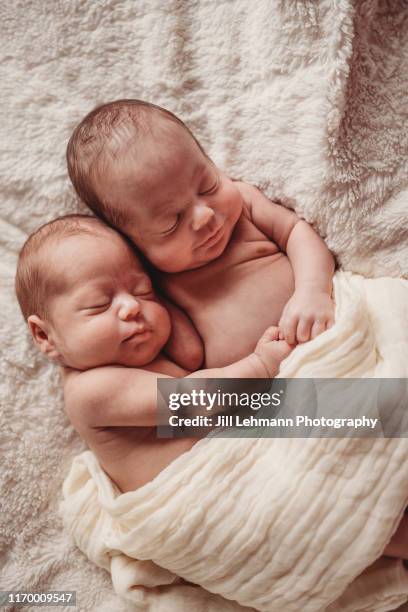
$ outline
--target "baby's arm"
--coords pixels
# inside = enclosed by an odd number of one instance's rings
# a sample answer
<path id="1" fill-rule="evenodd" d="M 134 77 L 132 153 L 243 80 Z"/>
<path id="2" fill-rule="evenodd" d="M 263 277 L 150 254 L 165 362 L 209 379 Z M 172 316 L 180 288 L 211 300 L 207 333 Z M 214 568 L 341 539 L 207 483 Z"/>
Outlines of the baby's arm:
<path id="1" fill-rule="evenodd" d="M 295 292 L 284 308 L 279 324 L 281 337 L 291 344 L 297 341 L 304 342 L 317 336 L 331 326 L 334 322 L 334 304 L 331 298 L 332 288 L 332 279 L 335 267 L 334 258 L 321 238 L 306 221 L 299 218 L 296 213 L 268 199 L 255 187 L 242 183 L 237 184 L 249 208 L 253 223 L 287 254 L 293 269 L 295 281 Z"/>
<path id="2" fill-rule="evenodd" d="M 157 380 L 168 376 L 141 369 L 118 366 L 107 366 L 81 372 L 65 390 L 65 399 L 68 410 L 71 405 L 77 413 L 80 406 L 82 423 L 87 427 L 128 426 L 150 427 L 157 425 Z M 294 349 L 284 341 L 278 340 L 278 327 L 269 328 L 257 344 L 254 352 L 247 357 L 226 367 L 201 370 L 193 373 L 185 378 L 272 378 L 278 373 L 280 362 Z"/>
<path id="3" fill-rule="evenodd" d="M 204 358 L 204 346 L 200 336 L 187 315 L 178 307 L 166 299 L 160 298 L 169 313 L 171 320 L 171 334 L 169 339 L 163 350 L 166 355 L 179 366 L 189 371 L 197 370 L 203 362 Z"/>

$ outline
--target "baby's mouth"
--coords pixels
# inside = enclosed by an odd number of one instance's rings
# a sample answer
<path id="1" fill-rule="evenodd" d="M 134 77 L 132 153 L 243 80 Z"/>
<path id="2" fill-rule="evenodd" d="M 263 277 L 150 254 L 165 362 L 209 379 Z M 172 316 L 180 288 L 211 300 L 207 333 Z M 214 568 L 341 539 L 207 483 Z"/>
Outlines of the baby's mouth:
<path id="1" fill-rule="evenodd" d="M 135 330 L 132 334 L 125 338 L 123 341 L 125 343 L 132 341 L 132 340 L 139 341 L 145 340 L 151 333 L 152 331 L 151 329 L 145 326 L 143 328 Z"/>
<path id="2" fill-rule="evenodd" d="M 199 249 L 203 247 L 210 246 L 211 246 L 217 243 L 221 237 L 223 232 L 223 226 L 220 226 L 216 231 L 211 234 L 203 241 L 196 246 L 195 249 Z"/>

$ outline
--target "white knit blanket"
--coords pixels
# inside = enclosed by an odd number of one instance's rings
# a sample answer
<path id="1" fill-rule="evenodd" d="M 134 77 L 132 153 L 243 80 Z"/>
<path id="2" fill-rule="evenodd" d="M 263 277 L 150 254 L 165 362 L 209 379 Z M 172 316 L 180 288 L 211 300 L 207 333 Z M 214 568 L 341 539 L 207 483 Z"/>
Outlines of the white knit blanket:
<path id="1" fill-rule="evenodd" d="M 389 610 L 408 599 L 408 574 L 397 560 L 367 569 L 379 557 L 388 542 L 408 502 L 408 443 L 406 439 L 345 438 L 335 439 L 204 439 L 176 460 L 147 485 L 133 492 L 120 494 L 89 450 L 77 457 L 64 484 L 61 511 L 66 526 L 81 549 L 98 565 L 111 571 L 116 592 L 138 603 L 145 610 L 152 600 L 165 597 L 165 610 L 177 612 L 177 590 L 187 588 L 174 581 L 177 575 L 225 598 L 265 612 L 320 612 L 324 610 Z M 408 311 L 408 281 L 393 279 L 368 280 L 346 273 L 338 273 L 335 279 L 336 323 L 331 330 L 299 348 L 282 364 L 281 376 L 383 376 L 408 375 L 408 330 L 405 324 Z M 154 588 L 171 584 L 164 594 Z"/>
<path id="2" fill-rule="evenodd" d="M 23 0 L 0 3 L 0 100 L 3 111 L 0 126 L 0 333 L 1 337 L 0 484 L 2 506 L 0 514 L 1 584 L 2 589 L 75 589 L 83 612 L 127 612 L 135 608 L 113 593 L 109 575 L 82 556 L 63 529 L 57 508 L 62 483 L 73 457 L 85 448 L 65 416 L 58 372 L 33 350 L 14 299 L 13 282 L 17 253 L 29 232 L 57 215 L 84 209 L 77 201 L 67 178 L 64 147 L 74 126 L 94 105 L 120 97 L 141 97 L 169 108 L 187 122 L 215 161 L 231 176 L 256 184 L 270 196 L 276 195 L 316 225 L 343 268 L 369 276 L 408 276 L 408 249 L 406 217 L 408 145 L 406 93 L 408 86 L 408 14 L 405 0 L 201 0 Z M 178 600 L 179 612 L 192 611 L 188 585 Z M 203 597 L 197 612 L 213 610 L 213 602 Z"/>

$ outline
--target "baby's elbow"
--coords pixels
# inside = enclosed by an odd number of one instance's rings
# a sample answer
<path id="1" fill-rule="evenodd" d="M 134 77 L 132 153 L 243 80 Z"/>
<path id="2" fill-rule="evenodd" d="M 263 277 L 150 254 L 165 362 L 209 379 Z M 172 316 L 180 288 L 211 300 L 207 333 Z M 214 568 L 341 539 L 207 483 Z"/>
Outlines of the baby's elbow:
<path id="1" fill-rule="evenodd" d="M 291 213 L 290 217 L 286 226 L 280 237 L 279 243 L 284 252 L 287 252 L 289 242 L 294 239 L 296 232 L 294 231 L 297 226 L 301 226 L 302 222 L 307 223 L 297 215 L 294 211 L 290 211 Z"/>

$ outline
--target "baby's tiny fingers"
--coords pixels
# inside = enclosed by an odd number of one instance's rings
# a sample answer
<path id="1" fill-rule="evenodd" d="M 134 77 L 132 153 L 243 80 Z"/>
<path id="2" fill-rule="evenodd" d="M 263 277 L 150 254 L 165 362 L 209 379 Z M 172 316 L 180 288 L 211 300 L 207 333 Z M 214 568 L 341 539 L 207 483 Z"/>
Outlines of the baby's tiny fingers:
<path id="1" fill-rule="evenodd" d="M 299 342 L 305 342 L 309 340 L 310 336 L 310 332 L 312 324 L 312 321 L 308 319 L 301 319 L 297 327 L 297 338 Z"/>
<path id="2" fill-rule="evenodd" d="M 311 333 L 311 339 L 313 339 L 322 333 L 326 330 L 326 326 L 325 322 L 315 321 L 312 328 Z"/>
<path id="3" fill-rule="evenodd" d="M 296 318 L 292 318 L 294 319 L 287 320 L 285 321 L 283 329 L 284 337 L 288 344 L 292 344 L 291 345 L 296 343 L 296 332 L 298 321 Z"/>
<path id="4" fill-rule="evenodd" d="M 279 338 L 279 328 L 276 326 L 269 326 L 271 327 L 267 328 L 263 335 L 263 338 L 272 341 L 278 340 Z"/>
<path id="5" fill-rule="evenodd" d="M 326 329 L 327 329 L 331 328 L 334 324 L 335 323 L 334 319 L 331 318 L 330 317 L 326 323 Z"/>

